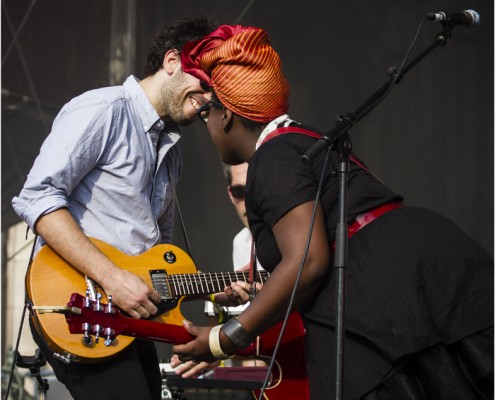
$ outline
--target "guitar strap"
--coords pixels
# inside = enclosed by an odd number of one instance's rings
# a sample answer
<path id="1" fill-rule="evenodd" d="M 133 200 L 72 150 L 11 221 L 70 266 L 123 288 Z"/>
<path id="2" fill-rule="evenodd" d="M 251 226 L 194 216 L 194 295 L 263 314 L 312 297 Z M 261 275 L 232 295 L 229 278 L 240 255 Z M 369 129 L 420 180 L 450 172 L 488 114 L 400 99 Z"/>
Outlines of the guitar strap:
<path id="1" fill-rule="evenodd" d="M 320 139 L 321 135 L 317 133 L 307 129 L 299 127 L 293 126 L 284 127 L 278 128 L 273 131 L 265 137 L 265 138 L 262 142 L 262 144 L 273 138 L 282 134 L 291 133 L 297 133 L 302 134 L 313 137 L 313 138 Z M 371 174 L 371 173 L 362 161 L 361 161 L 355 156 L 351 154 L 349 157 L 350 160 Z M 379 178 L 374 177 L 377 179 Z"/>
<path id="2" fill-rule="evenodd" d="M 348 227 L 348 233 L 349 237 L 366 225 L 383 214 L 396 208 L 403 207 L 403 202 L 392 202 L 383 204 L 375 209 L 368 212 L 357 217 L 355 221 Z M 287 127 L 281 127 L 274 130 L 265 137 L 261 144 L 262 144 L 271 139 L 282 134 L 289 133 L 297 133 L 306 135 L 317 139 L 321 139 L 321 135 L 317 133 L 307 129 L 295 126 L 289 126 Z M 367 167 L 355 156 L 351 154 L 349 157 L 350 161 L 356 164 L 380 182 L 381 180 L 371 173 Z M 334 251 L 335 242 L 331 246 Z"/>
<path id="3" fill-rule="evenodd" d="M 251 253 L 250 262 L 249 281 L 251 285 L 250 286 L 249 295 L 250 293 L 250 298 L 254 298 L 256 295 L 256 284 L 257 268 L 256 253 L 254 241 L 254 237 L 253 239 L 251 235 Z"/>
<path id="4" fill-rule="evenodd" d="M 175 182 L 171 173 L 171 168 L 169 160 L 169 157 L 166 157 L 167 168 L 170 185 L 169 186 L 173 192 L 174 199 L 177 212 L 180 221 L 187 252 L 193 261 L 194 259 L 186 230 L 184 220 L 181 211 L 177 195 L 176 190 Z"/>

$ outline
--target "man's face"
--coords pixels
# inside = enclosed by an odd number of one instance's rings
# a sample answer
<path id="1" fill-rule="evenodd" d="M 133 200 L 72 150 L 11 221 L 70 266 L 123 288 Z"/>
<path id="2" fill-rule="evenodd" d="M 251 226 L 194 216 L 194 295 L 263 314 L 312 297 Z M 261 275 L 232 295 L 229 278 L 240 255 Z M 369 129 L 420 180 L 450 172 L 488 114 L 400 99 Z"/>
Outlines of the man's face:
<path id="1" fill-rule="evenodd" d="M 231 200 L 236 209 L 238 215 L 242 222 L 246 228 L 248 226 L 245 203 L 245 197 L 240 198 L 236 198 L 237 193 L 244 193 L 245 191 L 246 180 L 248 167 L 248 163 L 243 163 L 235 166 L 231 166 L 231 173 L 232 177 L 230 186 L 228 188 L 228 193 Z"/>
<path id="2" fill-rule="evenodd" d="M 191 75 L 186 73 L 179 69 L 172 75 L 168 81 L 163 84 L 161 92 L 161 107 L 164 111 L 166 115 L 180 126 L 185 126 L 191 123 L 196 117 L 195 111 L 204 103 L 208 101 L 211 97 L 211 93 L 205 91 L 201 85 L 199 80 Z"/>

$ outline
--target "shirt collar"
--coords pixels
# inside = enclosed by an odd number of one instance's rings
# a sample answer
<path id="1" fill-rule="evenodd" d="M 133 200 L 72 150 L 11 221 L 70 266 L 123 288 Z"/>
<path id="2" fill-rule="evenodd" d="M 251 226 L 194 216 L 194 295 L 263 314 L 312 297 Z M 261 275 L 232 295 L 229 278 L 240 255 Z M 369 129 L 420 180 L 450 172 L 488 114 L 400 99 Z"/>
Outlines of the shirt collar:
<path id="1" fill-rule="evenodd" d="M 131 74 L 126 80 L 123 85 L 129 96 L 140 118 L 145 133 L 149 132 L 153 127 L 160 132 L 164 127 L 164 123 L 159 116 L 142 88 L 139 84 L 139 80 Z"/>
<path id="2" fill-rule="evenodd" d="M 264 130 L 261 133 L 256 143 L 256 149 L 255 147 L 256 151 L 266 137 L 268 135 L 277 128 L 289 126 L 294 121 L 289 118 L 288 114 L 285 114 L 280 116 L 268 123 Z"/>

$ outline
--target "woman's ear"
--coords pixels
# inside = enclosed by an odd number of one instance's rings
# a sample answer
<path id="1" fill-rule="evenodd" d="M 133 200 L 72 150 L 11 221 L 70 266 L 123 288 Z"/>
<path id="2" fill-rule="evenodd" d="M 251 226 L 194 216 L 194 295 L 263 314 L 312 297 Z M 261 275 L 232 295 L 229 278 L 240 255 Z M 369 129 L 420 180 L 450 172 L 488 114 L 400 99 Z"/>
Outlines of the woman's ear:
<path id="1" fill-rule="evenodd" d="M 162 65 L 165 70 L 167 74 L 172 75 L 177 68 L 181 66 L 181 64 L 180 53 L 175 49 L 171 49 L 165 54 Z"/>
<path id="2" fill-rule="evenodd" d="M 230 110 L 225 107 L 223 107 L 222 115 L 221 116 L 222 126 L 224 129 L 224 130 L 228 132 L 230 129 L 232 125 L 233 118 L 233 114 L 231 110 Z"/>

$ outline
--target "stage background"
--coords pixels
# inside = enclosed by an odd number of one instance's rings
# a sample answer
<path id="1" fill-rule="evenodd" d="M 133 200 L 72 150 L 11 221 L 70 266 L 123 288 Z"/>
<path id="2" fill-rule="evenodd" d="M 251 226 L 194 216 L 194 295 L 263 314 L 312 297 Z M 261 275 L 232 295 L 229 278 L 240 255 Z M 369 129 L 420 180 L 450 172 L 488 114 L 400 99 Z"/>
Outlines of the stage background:
<path id="1" fill-rule="evenodd" d="M 405 197 L 407 204 L 428 207 L 451 218 L 493 255 L 493 140 L 494 134 L 493 1 L 459 0 L 348 1 L 340 0 L 278 1 L 184 0 L 177 2 L 158 0 L 87 0 L 83 2 L 74 0 L 2 0 L 2 11 L 2 353 L 13 344 L 17 330 L 15 310 L 9 308 L 15 283 L 9 278 L 8 265 L 30 243 L 13 230 L 20 221 L 11 208 L 11 200 L 19 191 L 58 110 L 71 98 L 89 89 L 122 83 L 131 72 L 141 79 L 148 38 L 160 27 L 188 15 L 206 15 L 215 17 L 219 23 L 238 23 L 265 28 L 283 61 L 283 68 L 291 86 L 290 116 L 326 131 L 331 129 L 337 116 L 355 110 L 388 79 L 387 70 L 400 64 L 422 20 L 428 12 L 474 9 L 481 14 L 481 26 L 475 29 L 456 27 L 448 44 L 435 50 L 407 74 L 378 107 L 350 131 L 354 150 L 383 181 Z M 180 145 L 183 151 L 184 173 L 178 185 L 178 195 L 195 263 L 202 271 L 223 271 L 231 269 L 231 247 L 233 237 L 242 227 L 228 198 L 219 158 L 202 123 L 196 122 L 185 129 Z M 427 21 L 412 52 L 412 58 L 432 43 L 443 27 L 439 23 Z M 185 247 L 178 219 L 174 244 Z M 192 307 L 192 319 L 202 321 L 202 308 L 197 304 Z M 24 257 L 15 268 L 25 270 Z M 22 299 L 22 282 L 15 295 Z"/>

